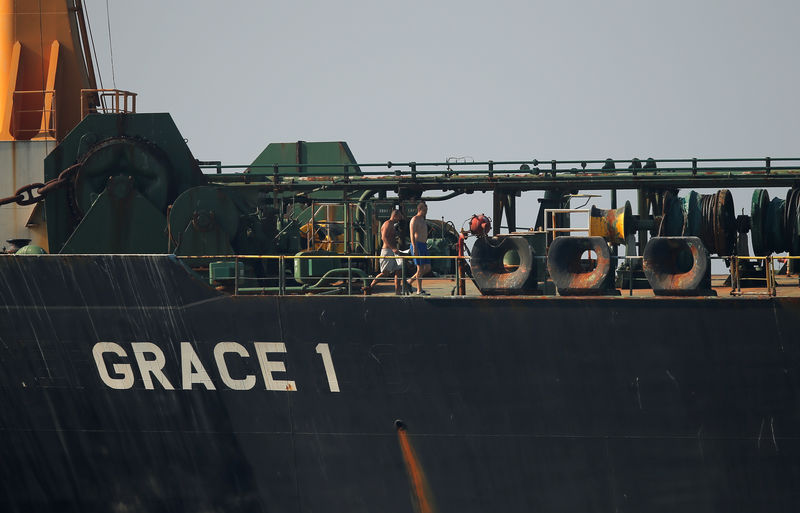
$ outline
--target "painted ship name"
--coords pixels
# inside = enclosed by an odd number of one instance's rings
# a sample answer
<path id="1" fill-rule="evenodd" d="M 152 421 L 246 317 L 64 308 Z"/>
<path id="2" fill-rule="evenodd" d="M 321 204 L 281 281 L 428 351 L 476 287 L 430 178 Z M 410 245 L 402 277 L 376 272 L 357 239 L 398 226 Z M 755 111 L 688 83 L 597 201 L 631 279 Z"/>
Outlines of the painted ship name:
<path id="1" fill-rule="evenodd" d="M 296 381 L 276 374 L 286 374 L 286 365 L 279 356 L 287 351 L 283 342 L 252 342 L 252 352 L 239 342 L 219 342 L 213 348 L 213 358 L 221 383 L 215 383 L 193 345 L 188 342 L 181 342 L 179 351 L 180 369 L 180 383 L 172 383 L 164 371 L 167 361 L 164 351 L 157 345 L 150 342 L 132 342 L 128 351 L 120 344 L 113 342 L 97 342 L 91 350 L 101 381 L 110 388 L 120 390 L 133 388 L 137 370 L 145 389 L 153 390 L 158 386 L 165 390 L 190 390 L 201 387 L 216 391 L 218 384 L 232 390 L 250 390 L 256 387 L 258 380 L 257 374 L 232 375 L 229 364 L 235 358 L 257 360 L 262 383 L 266 390 L 293 392 L 299 390 Z M 340 392 L 339 385 L 328 344 L 319 342 L 314 349 L 322 360 L 330 392 Z"/>

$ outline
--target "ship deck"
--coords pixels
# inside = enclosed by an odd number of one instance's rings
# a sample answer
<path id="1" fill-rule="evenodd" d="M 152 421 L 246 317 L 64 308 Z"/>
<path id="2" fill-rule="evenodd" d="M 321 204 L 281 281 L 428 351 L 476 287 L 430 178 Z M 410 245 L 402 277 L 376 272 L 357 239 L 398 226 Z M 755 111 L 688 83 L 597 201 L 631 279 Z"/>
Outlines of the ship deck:
<path id="1" fill-rule="evenodd" d="M 755 297 L 766 298 L 771 296 L 780 297 L 800 297 L 800 278 L 796 275 L 775 275 L 774 293 L 767 289 L 766 281 L 762 278 L 743 278 L 741 289 L 734 290 L 730 284 L 730 276 L 726 274 L 712 275 L 712 288 L 716 293 L 717 297 Z M 444 278 L 423 278 L 423 288 L 431 296 L 418 296 L 414 293 L 406 294 L 407 297 L 447 297 L 455 295 L 455 280 Z M 656 297 L 652 289 L 648 288 L 619 289 L 621 298 Z M 391 280 L 375 285 L 370 294 L 374 296 L 395 296 L 394 287 Z M 472 280 L 466 279 L 466 296 L 481 296 L 480 292 Z M 540 297 L 558 297 L 551 293 Z M 614 297 L 605 295 L 587 297 Z"/>

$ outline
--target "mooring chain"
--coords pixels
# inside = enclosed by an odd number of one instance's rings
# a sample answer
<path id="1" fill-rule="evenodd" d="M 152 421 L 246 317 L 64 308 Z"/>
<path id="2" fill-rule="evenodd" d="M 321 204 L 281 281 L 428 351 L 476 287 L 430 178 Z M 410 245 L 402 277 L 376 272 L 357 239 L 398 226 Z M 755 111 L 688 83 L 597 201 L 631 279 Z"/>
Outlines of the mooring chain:
<path id="1" fill-rule="evenodd" d="M 80 163 L 71 166 L 62 171 L 56 178 L 52 179 L 45 183 L 32 183 L 19 188 L 14 195 L 4 198 L 0 198 L 0 206 L 13 203 L 23 206 L 35 204 L 43 200 L 47 194 L 66 185 L 71 179 L 76 170 L 80 167 Z"/>

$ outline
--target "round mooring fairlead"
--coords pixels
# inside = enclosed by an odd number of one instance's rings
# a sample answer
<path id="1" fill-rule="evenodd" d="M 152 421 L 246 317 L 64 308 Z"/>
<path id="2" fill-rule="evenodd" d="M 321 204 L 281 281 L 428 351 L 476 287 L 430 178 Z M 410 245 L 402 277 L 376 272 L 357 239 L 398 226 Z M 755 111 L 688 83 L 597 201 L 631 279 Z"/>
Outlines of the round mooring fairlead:
<path id="1" fill-rule="evenodd" d="M 589 295 L 612 294 L 616 292 L 613 287 L 614 267 L 612 266 L 610 250 L 604 238 L 599 236 L 587 237 L 570 236 L 572 237 L 558 237 L 553 240 L 548 253 L 547 266 L 551 277 L 560 295 Z M 593 252 L 596 259 L 592 262 L 581 257 L 587 252 Z"/>
<path id="2" fill-rule="evenodd" d="M 527 237 L 512 235 L 492 238 L 484 237 L 479 238 L 475 243 L 472 250 L 471 266 L 473 278 L 480 291 L 484 294 L 498 294 L 503 295 L 528 293 L 537 289 L 537 275 L 535 261 L 535 253 Z M 507 268 L 505 264 L 506 256 L 510 251 L 517 255 L 513 258 L 517 266 Z M 513 255 L 509 255 L 509 263 Z"/>
<path id="3" fill-rule="evenodd" d="M 711 266 L 709 254 L 702 241 L 697 237 L 654 237 L 647 242 L 643 257 L 643 269 L 646 277 L 656 295 L 677 296 L 717 295 L 711 288 L 710 273 Z"/>

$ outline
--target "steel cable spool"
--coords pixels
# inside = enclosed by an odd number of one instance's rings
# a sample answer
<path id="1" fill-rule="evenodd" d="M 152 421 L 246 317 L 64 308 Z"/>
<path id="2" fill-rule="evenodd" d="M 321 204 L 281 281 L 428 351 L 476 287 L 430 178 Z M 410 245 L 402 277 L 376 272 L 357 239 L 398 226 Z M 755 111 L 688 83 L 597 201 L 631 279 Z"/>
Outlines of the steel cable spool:
<path id="1" fill-rule="evenodd" d="M 704 245 L 710 252 L 726 256 L 732 254 L 736 243 L 736 221 L 732 196 L 729 190 L 723 189 L 714 194 L 700 196 L 701 218 L 700 229 L 698 234 Z"/>
<path id="2" fill-rule="evenodd" d="M 795 231 L 792 236 L 792 255 L 800 255 L 800 248 L 796 248 L 800 245 L 800 208 L 797 208 L 795 213 L 794 220 Z"/>
<path id="3" fill-rule="evenodd" d="M 794 188 L 788 191 L 785 199 L 775 197 L 770 200 L 768 192 L 764 189 L 756 189 L 753 193 L 751 207 L 752 240 L 754 253 L 759 256 L 765 256 L 774 253 L 779 253 L 787 251 L 794 255 L 800 254 L 800 189 Z"/>
<path id="4" fill-rule="evenodd" d="M 755 256 L 766 256 L 770 254 L 771 250 L 768 244 L 765 228 L 766 228 L 767 211 L 770 200 L 768 192 L 764 189 L 754 189 L 751 201 L 751 236 L 753 249 Z"/>
<path id="5" fill-rule="evenodd" d="M 773 198 L 767 206 L 764 230 L 766 241 L 767 254 L 774 252 L 779 253 L 783 251 L 786 245 L 784 223 L 785 206 L 787 202 L 780 198 Z"/>
<path id="6" fill-rule="evenodd" d="M 715 244 L 713 220 L 714 203 L 716 199 L 716 195 L 701 195 L 701 210 L 702 220 L 699 234 L 701 239 L 705 246 L 713 252 L 715 251 Z"/>
<path id="7" fill-rule="evenodd" d="M 717 236 L 717 253 L 721 255 L 730 255 L 735 253 L 737 227 L 733 199 L 731 192 L 726 189 L 722 189 L 717 194 L 717 208 L 715 214 L 715 232 Z"/>
<path id="8" fill-rule="evenodd" d="M 784 209 L 783 218 L 784 246 L 783 250 L 788 251 L 794 255 L 800 254 L 800 243 L 799 228 L 797 219 L 800 201 L 800 189 L 792 188 L 787 193 Z"/>
<path id="9" fill-rule="evenodd" d="M 682 202 L 676 195 L 669 191 L 664 195 L 663 202 L 662 217 L 657 229 L 652 236 L 679 236 L 683 234 L 686 228 L 687 221 Z"/>
<path id="10" fill-rule="evenodd" d="M 688 193 L 682 194 L 679 198 L 684 216 L 684 220 L 683 231 L 679 235 L 683 236 L 690 235 L 699 235 L 701 229 L 702 219 L 701 195 L 694 191 L 689 191 Z"/>

